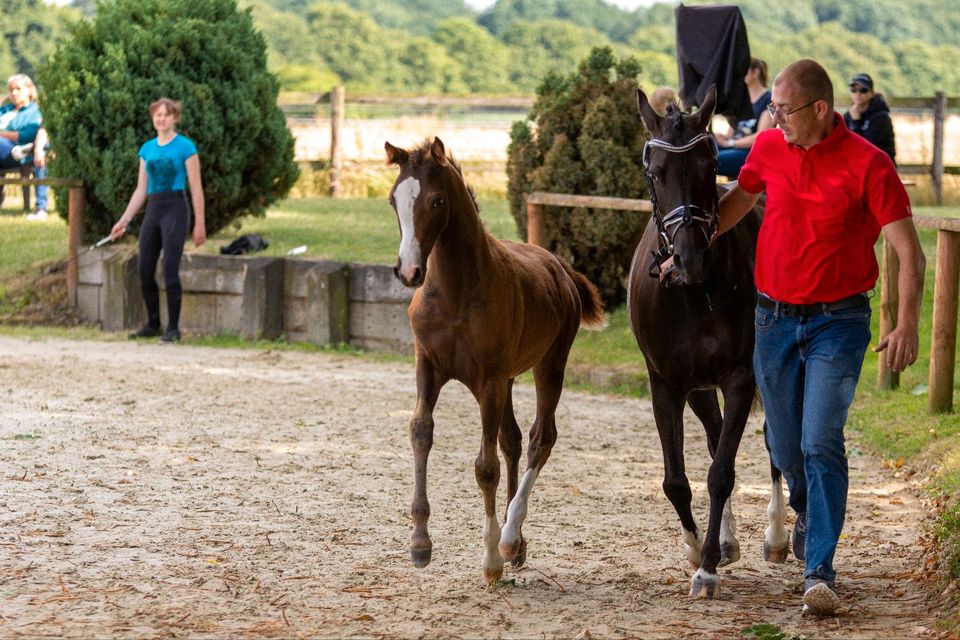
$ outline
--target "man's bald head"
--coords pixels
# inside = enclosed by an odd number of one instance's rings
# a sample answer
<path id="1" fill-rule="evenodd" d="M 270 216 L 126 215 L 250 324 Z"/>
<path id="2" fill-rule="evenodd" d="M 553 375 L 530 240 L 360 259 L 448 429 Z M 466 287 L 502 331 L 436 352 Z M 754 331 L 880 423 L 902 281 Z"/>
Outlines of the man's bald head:
<path id="1" fill-rule="evenodd" d="M 824 100 L 832 110 L 834 103 L 833 86 L 827 73 L 823 67 L 815 61 L 810 59 L 802 59 L 788 65 L 778 74 L 774 82 L 774 86 L 784 83 L 789 83 L 806 101 L 817 100 Z"/>

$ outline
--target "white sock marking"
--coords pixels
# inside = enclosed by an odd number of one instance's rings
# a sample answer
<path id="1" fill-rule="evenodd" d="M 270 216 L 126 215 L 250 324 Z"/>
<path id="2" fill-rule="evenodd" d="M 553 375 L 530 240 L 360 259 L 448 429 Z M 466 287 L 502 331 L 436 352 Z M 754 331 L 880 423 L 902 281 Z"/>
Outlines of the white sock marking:
<path id="1" fill-rule="evenodd" d="M 517 493 L 509 505 L 507 518 L 501 538 L 502 543 L 511 545 L 520 541 L 521 527 L 526 517 L 528 509 L 528 500 L 535 482 L 538 476 L 538 472 L 534 467 L 526 470 L 519 484 Z"/>
<path id="2" fill-rule="evenodd" d="M 788 537 L 787 531 L 784 525 L 786 514 L 786 507 L 782 489 L 782 478 L 771 483 L 771 497 L 767 511 L 769 526 L 765 529 L 764 538 L 769 548 L 776 549 L 782 549 L 786 548 Z"/>
<path id="3" fill-rule="evenodd" d="M 485 518 L 483 530 L 484 553 L 482 560 L 482 568 L 487 571 L 494 573 L 502 570 L 504 562 L 499 552 L 498 544 L 500 539 L 501 531 L 496 516 Z"/>
<path id="4" fill-rule="evenodd" d="M 693 565 L 699 567 L 700 563 L 700 554 L 702 543 L 702 537 L 698 528 L 693 532 L 688 531 L 682 527 L 682 537 L 686 547 L 686 553 L 688 561 Z"/>
<path id="5" fill-rule="evenodd" d="M 400 272 L 402 276 L 409 279 L 413 277 L 415 269 L 421 266 L 421 249 L 415 235 L 414 224 L 414 205 L 421 189 L 420 183 L 416 178 L 408 177 L 396 186 L 394 193 L 394 200 L 401 231 L 401 241 L 399 250 Z"/>
<path id="6" fill-rule="evenodd" d="M 725 503 L 721 521 L 720 540 L 721 545 L 728 544 L 736 544 L 736 539 L 737 523 L 734 515 L 732 511 L 732 496 Z"/>

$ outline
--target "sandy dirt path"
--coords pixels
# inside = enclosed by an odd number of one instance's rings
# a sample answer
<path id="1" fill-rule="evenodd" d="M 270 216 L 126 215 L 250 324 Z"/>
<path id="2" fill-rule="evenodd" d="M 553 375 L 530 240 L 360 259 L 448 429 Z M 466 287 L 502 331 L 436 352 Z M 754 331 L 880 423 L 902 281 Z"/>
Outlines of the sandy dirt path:
<path id="1" fill-rule="evenodd" d="M 461 385 L 449 384 L 440 397 L 429 475 L 433 564 L 418 571 L 408 561 L 412 459 L 405 430 L 414 402 L 414 374 L 410 364 L 384 364 L 334 355 L 213 349 L 111 342 L 0 338 L 0 518 L 0 637 L 576 637 L 588 629 L 594 638 L 735 637 L 747 625 L 767 622 L 811 638 L 918 637 L 932 624 L 924 590 L 908 577 L 918 564 L 918 529 L 925 515 L 913 489 L 851 444 L 851 494 L 846 532 L 838 551 L 839 593 L 848 607 L 843 616 L 823 621 L 800 618 L 800 565 L 792 558 L 784 565 L 766 565 L 760 557 L 769 478 L 757 416 L 753 416 L 741 447 L 735 503 L 743 560 L 725 569 L 722 599 L 707 602 L 688 598 L 690 570 L 683 559 L 678 520 L 660 490 L 662 461 L 649 402 L 566 392 L 558 412 L 559 441 L 534 490 L 524 531 L 529 543 L 527 567 L 505 573 L 514 583 L 487 590 L 480 582 L 482 505 L 472 466 L 480 443 L 477 404 Z M 706 439 L 691 418 L 687 426 L 687 459 L 698 520 L 705 518 Z M 534 405 L 533 388 L 519 385 L 514 391 L 520 425 L 530 425 Z M 503 481 L 497 510 L 503 514 Z"/>

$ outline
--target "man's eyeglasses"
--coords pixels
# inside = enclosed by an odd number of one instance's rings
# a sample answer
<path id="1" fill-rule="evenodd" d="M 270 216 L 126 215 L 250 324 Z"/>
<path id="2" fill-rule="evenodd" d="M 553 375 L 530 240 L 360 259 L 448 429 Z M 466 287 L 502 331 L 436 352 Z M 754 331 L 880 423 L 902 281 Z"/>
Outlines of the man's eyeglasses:
<path id="1" fill-rule="evenodd" d="M 856 93 L 865 94 L 870 92 L 870 89 L 869 89 L 865 87 L 851 87 L 850 89 L 851 93 Z"/>
<path id="2" fill-rule="evenodd" d="M 814 100 L 800 107 L 786 112 L 782 111 L 782 107 L 778 107 L 771 103 L 767 104 L 767 110 L 772 118 L 778 118 L 783 121 L 787 120 L 789 116 L 810 106 L 816 103 L 819 100 Z"/>

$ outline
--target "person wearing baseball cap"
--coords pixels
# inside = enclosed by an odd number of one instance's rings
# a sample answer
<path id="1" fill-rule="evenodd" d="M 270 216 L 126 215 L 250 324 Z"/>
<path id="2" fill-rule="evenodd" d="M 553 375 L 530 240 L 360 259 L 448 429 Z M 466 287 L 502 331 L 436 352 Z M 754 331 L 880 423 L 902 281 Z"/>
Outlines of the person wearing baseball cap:
<path id="1" fill-rule="evenodd" d="M 849 84 L 852 100 L 851 106 L 844 116 L 845 123 L 850 130 L 862 136 L 886 153 L 895 164 L 896 153 L 894 132 L 889 112 L 889 108 L 882 95 L 874 92 L 874 84 L 871 76 L 865 73 L 858 73 L 852 77 Z"/>

